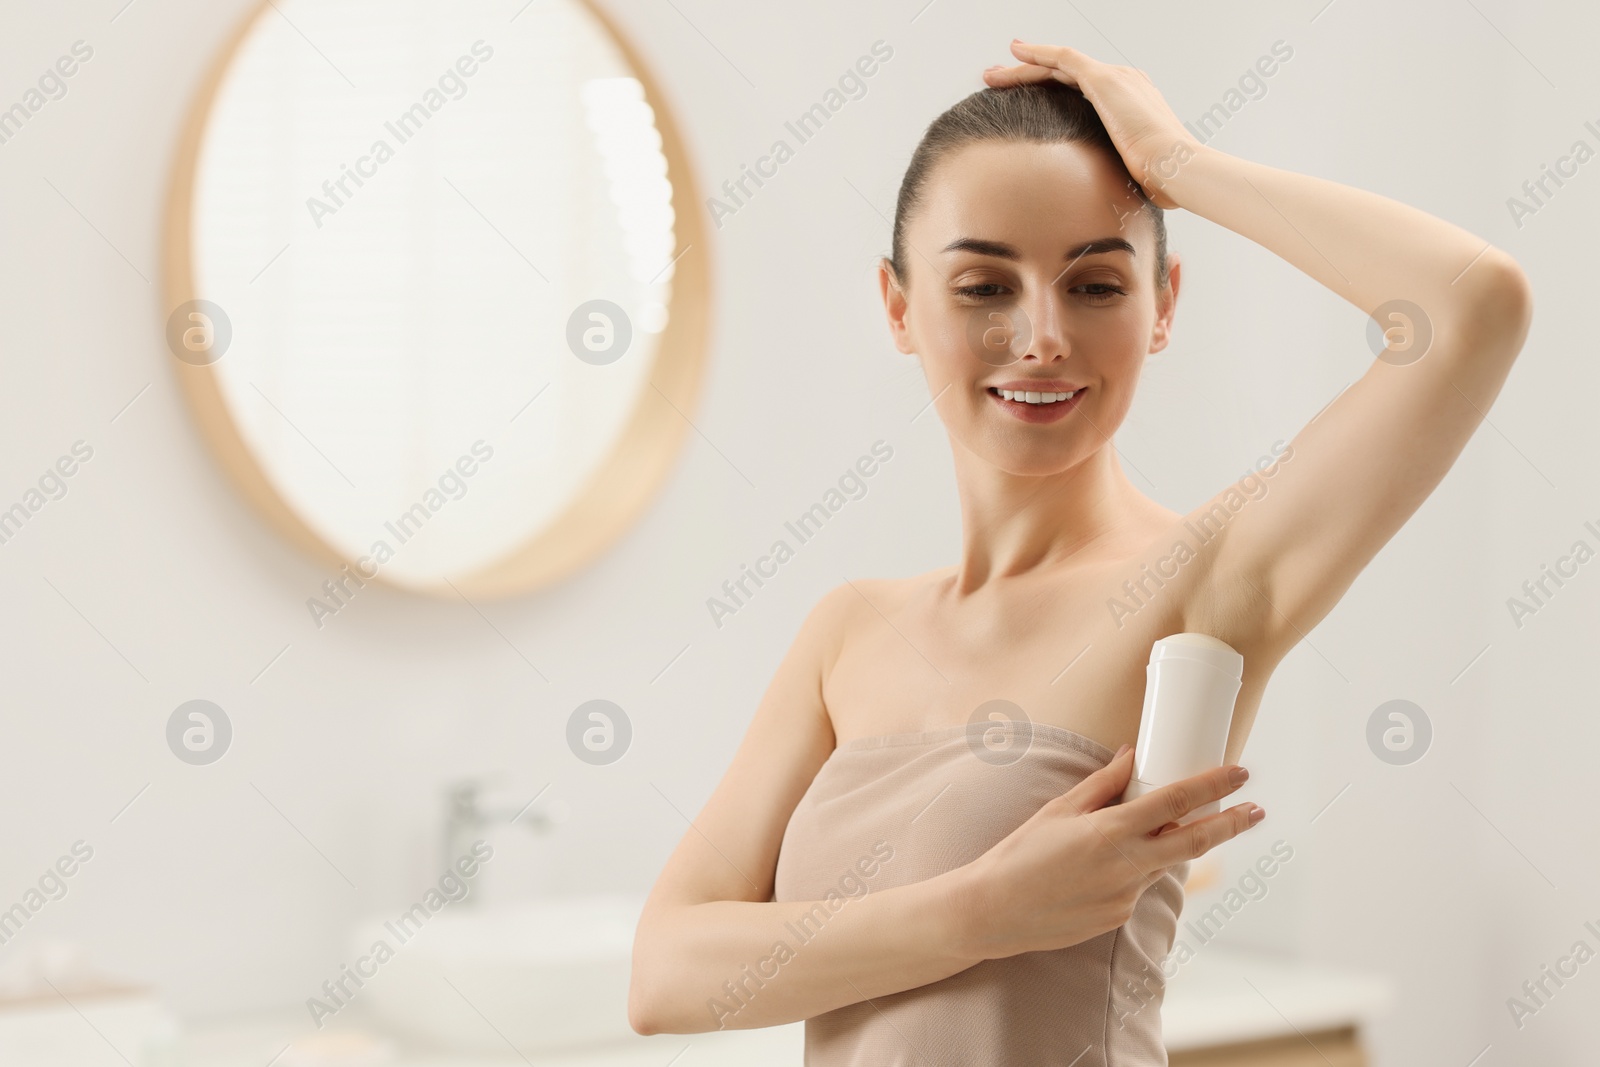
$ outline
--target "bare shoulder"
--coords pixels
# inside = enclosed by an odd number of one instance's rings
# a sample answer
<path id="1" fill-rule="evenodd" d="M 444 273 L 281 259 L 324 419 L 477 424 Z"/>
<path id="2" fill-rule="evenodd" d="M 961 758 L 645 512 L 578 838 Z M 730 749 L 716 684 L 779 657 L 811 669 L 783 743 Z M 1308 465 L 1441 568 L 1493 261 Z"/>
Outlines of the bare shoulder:
<path id="1" fill-rule="evenodd" d="M 821 596 L 799 623 L 795 636 L 779 663 L 720 782 L 668 860 L 646 904 L 642 922 L 654 922 L 664 906 L 723 900 L 771 901 L 778 853 L 790 815 L 835 747 L 834 729 L 822 696 L 822 683 L 842 642 L 845 624 L 857 595 L 843 583 Z"/>
<path id="2" fill-rule="evenodd" d="M 854 628 L 863 621 L 880 620 L 901 610 L 912 598 L 935 582 L 950 577 L 957 569 L 954 564 L 915 575 L 893 578 L 852 578 L 840 583 L 827 593 L 814 611 L 820 612 L 825 623 L 834 627 L 839 635 L 839 648 L 843 647 Z"/>
<path id="3" fill-rule="evenodd" d="M 834 724 L 824 694 L 834 668 L 851 639 L 867 619 L 898 611 L 918 579 L 855 578 L 842 581 L 822 593 L 801 620 L 790 646 L 777 667 L 751 725 L 746 744 L 769 760 L 779 758 L 770 750 L 776 743 L 797 760 L 802 775 L 817 768 L 835 746 Z"/>

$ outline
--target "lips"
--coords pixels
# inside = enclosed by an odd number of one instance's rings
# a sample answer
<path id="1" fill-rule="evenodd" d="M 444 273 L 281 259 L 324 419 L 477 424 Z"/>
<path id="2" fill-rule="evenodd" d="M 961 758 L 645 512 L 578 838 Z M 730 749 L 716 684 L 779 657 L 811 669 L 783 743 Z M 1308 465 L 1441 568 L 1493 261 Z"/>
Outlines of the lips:
<path id="1" fill-rule="evenodd" d="M 1047 403 L 1028 403 L 1024 400 L 1006 399 L 999 392 L 1000 387 L 990 387 L 987 394 L 1009 415 L 1025 423 L 1049 423 L 1064 418 L 1082 402 L 1087 392 L 1086 387 L 1077 389 L 1069 399 Z M 1059 390 L 1044 389 L 1022 391 L 1054 392 Z"/>
<path id="2" fill-rule="evenodd" d="M 1079 384 L 1063 379 L 1018 379 L 1011 381 L 990 384 L 989 389 L 1002 389 L 1010 391 L 1071 393 L 1080 388 Z"/>

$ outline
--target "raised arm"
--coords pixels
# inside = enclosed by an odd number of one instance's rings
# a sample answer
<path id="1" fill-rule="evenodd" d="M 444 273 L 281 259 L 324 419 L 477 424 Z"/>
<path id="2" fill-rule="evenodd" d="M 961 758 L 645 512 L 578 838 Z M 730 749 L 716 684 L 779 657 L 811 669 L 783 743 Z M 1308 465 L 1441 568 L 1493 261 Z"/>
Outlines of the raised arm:
<path id="1" fill-rule="evenodd" d="M 1377 358 L 1353 336 L 1349 347 L 1372 361 L 1363 374 L 1306 424 L 1263 477 L 1261 495 L 1244 499 L 1231 486 L 1194 513 L 1219 515 L 1222 534 L 1212 544 L 1208 573 L 1216 609 L 1250 620 L 1251 652 L 1275 662 L 1323 618 L 1357 576 L 1443 479 L 1499 392 L 1530 328 L 1532 300 L 1527 279 L 1511 256 L 1452 224 L 1377 194 L 1240 159 L 1201 146 L 1162 188 L 1177 204 L 1229 228 L 1273 251 L 1369 314 L 1398 299 L 1410 304 L 1394 317 L 1378 316 L 1389 344 Z"/>
<path id="2" fill-rule="evenodd" d="M 641 1035 L 763 1027 L 805 1019 L 841 1006 L 927 984 L 966 969 L 984 957 L 963 954 L 965 894 L 952 895 L 965 876 L 956 872 L 904 886 L 872 890 L 834 910 L 819 901 L 773 902 L 778 850 L 791 813 L 834 748 L 833 730 L 820 694 L 823 673 L 836 650 L 843 616 L 858 597 L 846 584 L 825 595 L 810 613 L 776 673 L 724 777 L 669 858 L 646 903 L 635 937 L 629 1001 L 629 1024 Z M 815 928 L 825 921 L 825 930 L 801 948 L 791 929 Z M 796 952 L 785 960 L 773 951 L 780 941 Z"/>
<path id="3" fill-rule="evenodd" d="M 1322 619 L 1358 575 L 1443 478 L 1496 398 L 1528 333 L 1533 306 L 1529 283 L 1511 256 L 1459 227 L 1381 195 L 1225 155 L 1197 142 L 1142 70 L 1102 63 L 1071 47 L 1014 42 L 1011 49 L 1022 65 L 986 71 L 988 84 L 1002 86 L 1051 78 L 1079 88 L 1101 117 L 1131 177 L 1160 208 L 1183 207 L 1262 245 L 1377 319 L 1388 344 L 1360 377 L 1308 423 L 1248 493 L 1231 485 L 1188 516 L 1221 528 L 1202 550 L 1207 560 L 1190 628 L 1224 634 L 1246 657 L 1247 671 L 1272 665 Z M 1226 758 L 1237 758 L 1250 722 L 1236 720 Z M 1371 356 L 1352 336 L 1350 350 Z"/>

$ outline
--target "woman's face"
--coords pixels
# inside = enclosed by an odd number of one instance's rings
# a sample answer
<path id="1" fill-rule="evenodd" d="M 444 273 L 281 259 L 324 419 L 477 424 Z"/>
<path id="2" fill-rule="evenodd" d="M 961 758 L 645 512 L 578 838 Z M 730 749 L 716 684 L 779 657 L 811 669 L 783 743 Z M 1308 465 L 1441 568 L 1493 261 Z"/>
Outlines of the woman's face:
<path id="1" fill-rule="evenodd" d="M 1179 281 L 1177 255 L 1169 255 L 1170 282 L 1166 294 L 1155 291 L 1154 226 L 1118 164 L 1092 145 L 995 142 L 971 143 L 941 160 L 930 174 L 905 230 L 905 292 L 880 268 L 880 282 L 898 350 L 919 356 L 936 407 L 948 429 L 970 452 L 1013 474 L 1044 475 L 1072 468 L 1107 444 L 1129 408 L 1146 354 L 1165 348 Z M 1076 391 L 1069 400 L 1040 405 L 999 395 L 1013 385 L 1041 393 Z"/>

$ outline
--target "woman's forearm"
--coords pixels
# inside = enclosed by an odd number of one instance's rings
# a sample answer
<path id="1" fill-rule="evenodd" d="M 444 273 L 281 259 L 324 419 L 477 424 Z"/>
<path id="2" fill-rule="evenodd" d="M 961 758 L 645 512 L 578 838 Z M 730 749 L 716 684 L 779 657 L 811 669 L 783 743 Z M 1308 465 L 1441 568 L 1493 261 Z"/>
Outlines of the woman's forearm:
<path id="1" fill-rule="evenodd" d="M 835 1008 L 925 985 L 964 970 L 984 958 L 972 951 L 963 921 L 968 868 L 958 868 L 927 880 L 824 902 L 776 902 L 720 901 L 672 907 L 644 920 L 636 945 L 629 1011 L 631 1023 L 639 1033 L 688 1033 L 764 1027 L 807 1019 Z"/>
<path id="2" fill-rule="evenodd" d="M 1390 300 L 1405 299 L 1421 306 L 1435 321 L 1470 314 L 1486 288 L 1499 282 L 1494 268 L 1505 255 L 1474 234 L 1420 210 L 1372 192 L 1238 158 L 1202 145 L 1193 157 L 1163 169 L 1161 189 L 1181 207 L 1213 221 L 1260 244 L 1369 313 Z"/>

